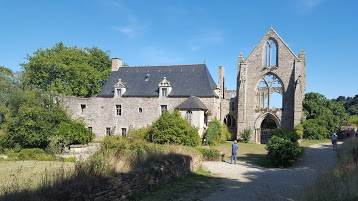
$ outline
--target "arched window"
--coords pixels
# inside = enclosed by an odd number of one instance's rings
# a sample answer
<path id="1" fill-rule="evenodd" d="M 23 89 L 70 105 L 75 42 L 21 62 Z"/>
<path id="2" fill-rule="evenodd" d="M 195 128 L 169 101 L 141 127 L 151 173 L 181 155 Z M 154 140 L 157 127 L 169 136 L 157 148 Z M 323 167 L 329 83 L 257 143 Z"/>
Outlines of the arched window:
<path id="1" fill-rule="evenodd" d="M 265 75 L 264 75 L 261 80 L 257 88 L 257 92 L 256 96 L 257 100 L 257 108 L 282 108 L 282 102 L 283 86 L 280 80 L 276 75 L 269 73 Z"/>
<path id="2" fill-rule="evenodd" d="M 264 62 L 264 66 L 277 66 L 277 48 L 277 44 L 273 39 L 269 39 L 266 43 L 265 48 Z"/>

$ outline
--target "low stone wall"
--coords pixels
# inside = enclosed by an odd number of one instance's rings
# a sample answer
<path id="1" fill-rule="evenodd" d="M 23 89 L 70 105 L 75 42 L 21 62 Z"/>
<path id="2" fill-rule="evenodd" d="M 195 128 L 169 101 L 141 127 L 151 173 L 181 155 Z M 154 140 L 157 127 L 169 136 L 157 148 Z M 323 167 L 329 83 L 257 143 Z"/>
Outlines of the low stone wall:
<path id="1" fill-rule="evenodd" d="M 149 191 L 155 187 L 167 183 L 172 180 L 197 170 L 201 167 L 201 157 L 197 155 L 190 156 L 184 155 L 175 155 L 166 160 L 149 165 L 145 168 L 127 173 L 123 173 L 110 177 L 104 178 L 105 182 L 98 182 L 91 190 L 91 194 L 79 194 L 72 196 L 73 200 L 92 200 L 96 201 L 109 200 L 128 200 L 129 197 L 137 193 L 143 193 Z"/>

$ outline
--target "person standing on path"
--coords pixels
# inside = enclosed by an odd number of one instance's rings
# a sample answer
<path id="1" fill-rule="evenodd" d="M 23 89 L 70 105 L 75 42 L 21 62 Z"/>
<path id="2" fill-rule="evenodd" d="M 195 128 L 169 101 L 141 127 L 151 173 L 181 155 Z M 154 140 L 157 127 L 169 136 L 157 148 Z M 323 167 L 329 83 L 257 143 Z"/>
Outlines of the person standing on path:
<path id="1" fill-rule="evenodd" d="M 237 160 L 238 145 L 236 140 L 234 140 L 234 143 L 232 145 L 232 153 L 231 160 L 231 164 L 233 164 L 233 161 L 235 165 Z"/>
<path id="2" fill-rule="evenodd" d="M 336 133 L 334 133 L 331 138 L 332 142 L 333 150 L 337 150 L 337 145 L 338 135 L 337 137 Z"/>

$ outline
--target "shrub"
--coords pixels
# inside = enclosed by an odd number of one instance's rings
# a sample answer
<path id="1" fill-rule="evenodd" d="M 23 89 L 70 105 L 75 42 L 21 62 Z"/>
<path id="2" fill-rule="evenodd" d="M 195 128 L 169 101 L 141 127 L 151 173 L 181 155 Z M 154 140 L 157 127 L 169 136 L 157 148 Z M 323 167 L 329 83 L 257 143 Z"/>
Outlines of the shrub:
<path id="1" fill-rule="evenodd" d="M 150 128 L 149 133 L 148 139 L 152 142 L 160 144 L 174 144 L 190 146 L 197 146 L 200 142 L 200 138 L 198 134 L 198 129 L 191 127 L 187 121 L 181 117 L 179 111 L 176 110 L 172 113 L 167 111 L 163 111 L 163 113 L 158 120 L 156 120 Z"/>
<path id="2" fill-rule="evenodd" d="M 297 141 L 299 139 L 299 135 L 293 130 L 284 130 L 280 129 L 276 130 L 266 146 L 267 151 L 268 149 L 267 158 L 274 166 L 279 167 L 281 166 L 286 167 L 292 164 L 292 163 L 301 152 L 301 150 Z"/>
<path id="3" fill-rule="evenodd" d="M 149 128 L 140 128 L 138 129 L 134 129 L 130 131 L 129 130 L 128 137 L 130 138 L 134 141 L 138 141 L 136 140 L 142 141 L 146 141 L 148 138 Z"/>
<path id="4" fill-rule="evenodd" d="M 252 130 L 250 129 L 244 129 L 243 135 L 243 139 L 241 140 L 245 143 L 248 143 L 250 141 L 251 137 Z"/>
<path id="5" fill-rule="evenodd" d="M 75 166 L 75 170 L 76 176 L 82 177 L 83 176 L 87 177 L 88 176 L 100 176 L 105 174 L 112 170 L 112 167 L 107 157 L 100 153 L 95 153 L 86 160 L 84 161 L 80 161 L 76 162 Z"/>
<path id="6" fill-rule="evenodd" d="M 209 126 L 207 130 L 204 135 L 206 140 L 205 143 L 205 145 L 217 145 L 217 144 L 226 142 L 227 139 L 230 138 L 231 134 L 227 129 L 226 125 L 221 123 L 216 118 L 209 123 Z"/>
<path id="7" fill-rule="evenodd" d="M 299 124 L 295 126 L 295 131 L 299 136 L 299 138 L 303 138 L 304 130 L 304 128 L 302 124 Z"/>
<path id="8" fill-rule="evenodd" d="M 94 139 L 95 135 L 95 134 L 86 128 L 84 123 L 80 122 L 73 121 L 69 122 L 64 122 L 60 123 L 59 127 L 56 133 L 59 136 L 61 136 L 65 144 L 65 145 L 76 144 L 86 144 L 90 142 Z"/>
<path id="9" fill-rule="evenodd" d="M 49 154 L 48 154 L 42 149 L 37 148 L 33 148 L 31 149 L 23 149 L 19 152 L 18 157 L 18 159 L 23 160 L 42 160 L 44 161 L 53 160 L 55 159 L 53 155 Z"/>
<path id="10" fill-rule="evenodd" d="M 66 157 L 68 158 L 63 158 L 63 162 L 76 162 L 76 158 L 74 157 Z"/>
<path id="11" fill-rule="evenodd" d="M 218 150 L 214 149 L 198 149 L 203 156 L 203 159 L 209 161 L 218 161 L 220 157 L 220 152 Z"/>

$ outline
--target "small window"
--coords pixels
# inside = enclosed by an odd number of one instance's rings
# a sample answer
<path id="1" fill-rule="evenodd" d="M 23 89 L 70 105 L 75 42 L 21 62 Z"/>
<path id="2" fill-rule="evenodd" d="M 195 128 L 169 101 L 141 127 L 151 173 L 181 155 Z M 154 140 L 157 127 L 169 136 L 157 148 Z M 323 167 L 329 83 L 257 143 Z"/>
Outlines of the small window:
<path id="1" fill-rule="evenodd" d="M 190 125 L 192 122 L 192 111 L 190 110 L 189 109 L 186 113 L 185 118 L 188 122 Z"/>
<path id="2" fill-rule="evenodd" d="M 121 105 L 116 105 L 116 114 L 117 116 L 121 116 Z"/>
<path id="3" fill-rule="evenodd" d="M 141 108 L 139 108 L 139 113 L 142 113 L 143 111 L 143 109 Z"/>
<path id="4" fill-rule="evenodd" d="M 125 138 L 127 135 L 126 128 L 121 128 L 122 133 L 122 137 Z"/>
<path id="5" fill-rule="evenodd" d="M 86 114 L 86 105 L 84 104 L 79 105 L 81 106 L 81 115 L 82 115 Z"/>
<path id="6" fill-rule="evenodd" d="M 120 89 L 116 89 L 116 95 L 117 97 L 121 97 L 122 95 L 122 90 Z"/>
<path id="7" fill-rule="evenodd" d="M 111 128 L 110 127 L 106 127 L 106 135 L 111 135 Z"/>
<path id="8" fill-rule="evenodd" d="M 167 88 L 162 88 L 162 97 L 167 97 Z"/>
<path id="9" fill-rule="evenodd" d="M 88 127 L 88 129 L 91 133 L 93 129 L 92 128 L 92 127 Z"/>
<path id="10" fill-rule="evenodd" d="M 163 113 L 164 110 L 167 110 L 167 105 L 161 105 L 161 112 Z"/>

